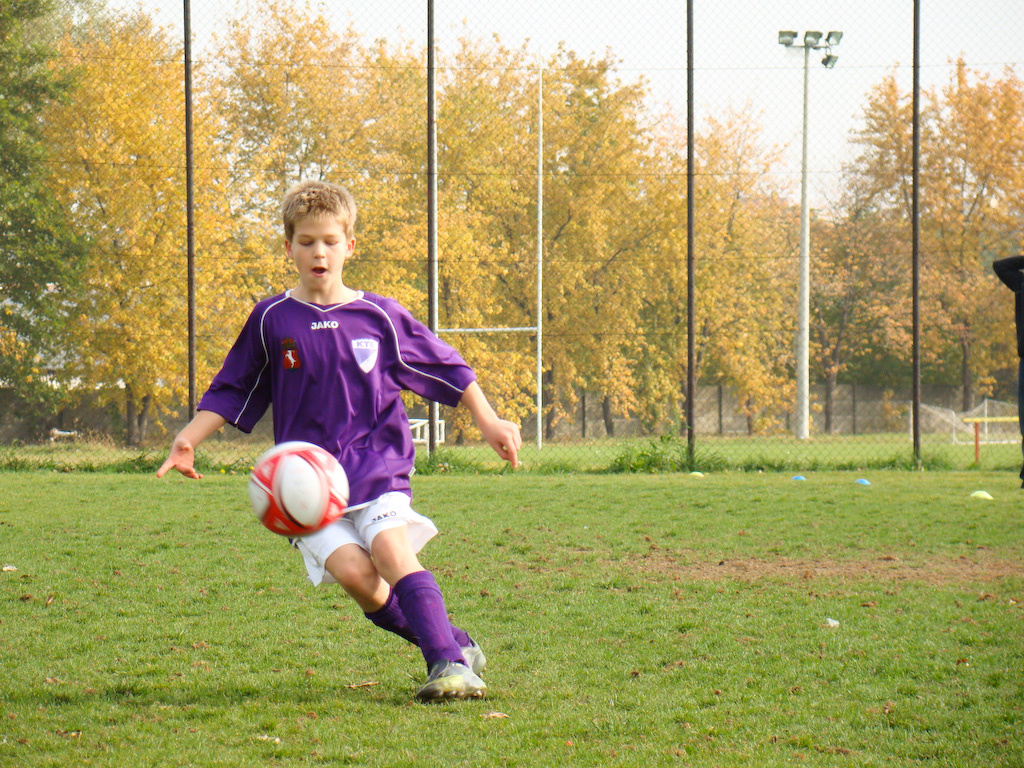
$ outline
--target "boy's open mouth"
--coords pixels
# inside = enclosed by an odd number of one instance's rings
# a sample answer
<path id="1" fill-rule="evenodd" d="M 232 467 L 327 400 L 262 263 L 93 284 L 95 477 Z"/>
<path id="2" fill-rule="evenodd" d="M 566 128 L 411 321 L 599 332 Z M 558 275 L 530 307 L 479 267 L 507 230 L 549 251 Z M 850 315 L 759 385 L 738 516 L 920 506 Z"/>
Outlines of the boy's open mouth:
<path id="1" fill-rule="evenodd" d="M 320 266 L 313 268 L 313 272 L 318 275 L 322 275 L 327 273 L 327 268 Z"/>

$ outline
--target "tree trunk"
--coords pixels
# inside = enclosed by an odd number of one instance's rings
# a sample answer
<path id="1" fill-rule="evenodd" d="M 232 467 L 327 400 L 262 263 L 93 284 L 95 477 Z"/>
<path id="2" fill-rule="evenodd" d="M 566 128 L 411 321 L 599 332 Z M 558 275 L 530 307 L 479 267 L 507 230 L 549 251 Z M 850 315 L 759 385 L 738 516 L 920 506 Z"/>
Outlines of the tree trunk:
<path id="1" fill-rule="evenodd" d="M 134 393 L 130 384 L 125 384 L 125 416 L 126 438 L 126 445 L 130 447 L 134 447 L 139 445 L 137 433 L 136 408 Z"/>
<path id="2" fill-rule="evenodd" d="M 151 395 L 148 394 L 143 397 L 138 411 L 136 436 L 140 446 L 144 444 L 148 434 L 148 420 L 150 412 L 151 400 Z"/>
<path id="3" fill-rule="evenodd" d="M 544 429 L 545 439 L 551 441 L 554 437 L 554 426 L 555 410 L 551 405 L 553 400 L 554 382 L 554 374 L 553 370 L 549 370 L 543 373 L 542 378 L 545 393 L 544 402 L 548 404 L 547 412 L 544 416 Z"/>
<path id="4" fill-rule="evenodd" d="M 835 404 L 835 394 L 837 387 L 838 372 L 836 368 L 831 366 L 826 374 L 825 379 L 824 432 L 830 435 L 835 433 L 835 422 L 834 418 Z"/>
<path id="5" fill-rule="evenodd" d="M 125 409 L 126 445 L 130 447 L 140 447 L 145 440 L 148 430 L 148 421 L 151 403 L 151 395 L 145 395 L 139 403 L 130 384 L 125 384 Z"/>
<path id="6" fill-rule="evenodd" d="M 967 412 L 974 408 L 975 404 L 975 396 L 971 371 L 971 349 L 970 342 L 961 342 L 962 354 L 961 383 L 962 385 L 962 411 Z"/>
<path id="7" fill-rule="evenodd" d="M 610 396 L 604 396 L 602 403 L 602 414 L 607 437 L 614 437 L 614 422 L 612 412 Z"/>

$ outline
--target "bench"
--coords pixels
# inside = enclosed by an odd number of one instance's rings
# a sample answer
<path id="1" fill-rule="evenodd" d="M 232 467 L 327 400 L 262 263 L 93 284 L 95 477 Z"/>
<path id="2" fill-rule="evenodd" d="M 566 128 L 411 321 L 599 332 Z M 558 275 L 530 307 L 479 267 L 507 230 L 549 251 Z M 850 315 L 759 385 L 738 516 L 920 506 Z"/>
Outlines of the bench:
<path id="1" fill-rule="evenodd" d="M 427 444 L 429 433 L 429 419 L 410 419 L 409 423 L 414 444 Z M 437 443 L 445 443 L 445 421 L 440 419 L 437 422 Z"/>

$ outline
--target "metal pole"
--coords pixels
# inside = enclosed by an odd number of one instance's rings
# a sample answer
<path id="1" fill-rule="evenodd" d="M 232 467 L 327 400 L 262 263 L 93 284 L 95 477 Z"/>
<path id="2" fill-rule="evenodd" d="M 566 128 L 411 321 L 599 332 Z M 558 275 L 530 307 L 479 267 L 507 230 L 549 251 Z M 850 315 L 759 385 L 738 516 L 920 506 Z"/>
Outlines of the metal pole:
<path id="1" fill-rule="evenodd" d="M 184 78 L 185 124 L 186 184 L 186 230 L 187 252 L 188 378 L 188 411 L 190 420 L 195 417 L 197 408 L 196 318 L 194 191 L 194 147 L 193 122 L 190 0 L 184 0 Z"/>
<path id="2" fill-rule="evenodd" d="M 695 409 L 695 368 L 696 362 L 695 341 L 695 179 L 694 124 L 694 75 L 693 0 L 687 0 L 687 183 L 687 342 L 686 422 L 687 438 L 687 454 L 689 467 L 695 470 L 695 433 L 694 429 Z"/>
<path id="3" fill-rule="evenodd" d="M 427 25 L 427 187 L 428 271 L 428 326 L 433 333 L 438 333 L 438 321 L 437 192 L 436 99 L 435 74 L 434 7 L 433 0 L 428 0 L 427 5 L 428 20 Z M 439 408 L 436 402 L 430 400 L 429 407 L 427 453 L 433 453 L 437 448 Z"/>
<path id="4" fill-rule="evenodd" d="M 920 142 L 920 106 L 919 102 L 920 86 L 919 76 L 920 70 L 919 45 L 920 41 L 920 0 L 914 0 L 913 58 L 912 131 L 912 210 L 911 214 L 912 226 L 912 376 L 913 452 L 918 470 L 922 467 L 920 423 L 921 375 L 920 343 L 920 263 L 919 240 L 919 194 Z"/>
<path id="5" fill-rule="evenodd" d="M 539 451 L 543 446 L 543 403 L 542 380 L 543 365 L 542 348 L 543 298 L 543 63 L 541 62 L 538 69 L 537 166 L 537 233 L 536 338 L 536 443 Z"/>
<path id="6" fill-rule="evenodd" d="M 809 251 L 808 163 L 808 104 L 809 58 L 811 46 L 805 44 L 804 51 L 802 154 L 801 179 L 801 207 L 798 306 L 798 332 L 796 342 L 796 375 L 797 379 L 795 436 L 803 441 L 809 437 L 809 308 L 810 286 Z"/>

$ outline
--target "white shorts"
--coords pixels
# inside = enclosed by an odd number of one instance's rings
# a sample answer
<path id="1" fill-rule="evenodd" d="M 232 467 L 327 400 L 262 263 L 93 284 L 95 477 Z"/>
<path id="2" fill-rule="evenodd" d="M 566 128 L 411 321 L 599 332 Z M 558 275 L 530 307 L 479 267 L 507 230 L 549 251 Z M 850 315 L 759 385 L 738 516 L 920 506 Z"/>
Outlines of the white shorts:
<path id="1" fill-rule="evenodd" d="M 388 492 L 372 502 L 349 511 L 343 517 L 319 531 L 294 540 L 294 545 L 303 556 L 309 580 L 315 586 L 325 583 L 337 583 L 333 576 L 325 570 L 326 561 L 337 549 L 347 544 L 356 544 L 370 553 L 374 537 L 382 531 L 403 525 L 408 525 L 408 535 L 414 552 L 417 553 L 439 532 L 432 521 L 412 510 L 410 497 L 400 492 Z"/>

